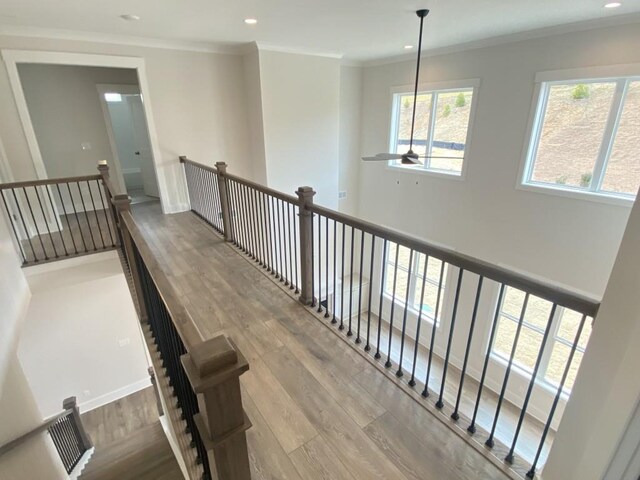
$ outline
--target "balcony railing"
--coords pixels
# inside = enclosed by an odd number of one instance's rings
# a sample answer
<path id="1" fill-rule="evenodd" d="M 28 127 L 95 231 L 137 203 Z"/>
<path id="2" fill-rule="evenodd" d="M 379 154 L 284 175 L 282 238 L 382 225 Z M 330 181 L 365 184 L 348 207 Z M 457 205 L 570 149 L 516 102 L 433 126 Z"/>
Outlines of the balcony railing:
<path id="1" fill-rule="evenodd" d="M 314 189 L 300 186 L 295 197 L 227 173 L 224 162 L 211 168 L 182 157 L 192 210 L 278 282 L 375 365 L 396 380 L 396 384 L 441 418 L 478 450 L 513 475 L 533 477 L 546 456 L 569 389 L 567 383 L 577 368 L 576 355 L 584 349 L 586 330 L 598 312 L 599 301 L 503 267 L 313 204 Z M 542 371 L 553 363 L 554 376 Z"/>

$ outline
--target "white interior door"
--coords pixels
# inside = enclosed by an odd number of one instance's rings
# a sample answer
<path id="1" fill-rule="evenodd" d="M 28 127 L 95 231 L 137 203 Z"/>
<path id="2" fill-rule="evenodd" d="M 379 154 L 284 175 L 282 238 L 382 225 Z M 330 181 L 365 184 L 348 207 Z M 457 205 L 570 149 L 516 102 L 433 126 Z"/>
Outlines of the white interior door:
<path id="1" fill-rule="evenodd" d="M 154 166 L 154 162 L 149 139 L 146 119 L 141 95 L 127 95 L 127 101 L 130 108 L 133 126 L 134 135 L 137 147 L 134 154 L 138 156 L 141 172 L 144 193 L 149 196 L 159 197 L 159 193 L 157 183 Z"/>

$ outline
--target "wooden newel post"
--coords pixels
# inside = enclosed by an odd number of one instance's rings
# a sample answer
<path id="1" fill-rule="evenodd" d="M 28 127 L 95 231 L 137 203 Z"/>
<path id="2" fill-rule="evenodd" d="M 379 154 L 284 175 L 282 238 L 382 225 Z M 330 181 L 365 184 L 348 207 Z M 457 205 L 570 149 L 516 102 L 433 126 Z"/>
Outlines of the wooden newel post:
<path id="1" fill-rule="evenodd" d="M 193 389 L 197 394 L 200 413 L 193 417 L 200 435 L 207 450 L 211 469 L 216 471 L 219 480 L 250 480 L 251 476 L 245 431 L 251 427 L 251 422 L 243 410 L 239 376 L 249 369 L 248 362 L 232 341 L 222 334 L 214 338 L 201 343 L 190 349 L 189 353 L 181 357 L 183 366 Z"/>
<path id="2" fill-rule="evenodd" d="M 218 171 L 217 180 L 219 190 L 223 224 L 224 235 L 225 241 L 229 242 L 233 241 L 233 235 L 231 229 L 231 223 L 230 206 L 228 194 L 226 173 L 227 165 L 225 162 L 216 162 L 215 166 Z"/>
<path id="3" fill-rule="evenodd" d="M 79 438 L 82 442 L 84 449 L 88 450 L 92 448 L 93 444 L 89 436 L 85 430 L 81 421 L 79 410 L 77 406 L 76 397 L 69 397 L 63 401 L 63 410 L 72 410 L 72 420 L 77 427 L 77 431 Z"/>
<path id="4" fill-rule="evenodd" d="M 109 167 L 106 160 L 99 160 L 97 169 L 102 178 L 102 185 L 105 198 L 105 203 L 109 211 L 109 217 L 113 225 L 114 231 L 117 231 L 116 216 L 111 200 L 115 196 L 115 192 L 109 190 L 111 185 L 110 178 Z M 116 245 L 121 245 L 121 239 L 120 235 L 116 235 Z"/>
<path id="5" fill-rule="evenodd" d="M 310 187 L 304 186 L 297 189 L 296 193 L 300 201 L 299 210 L 300 251 L 301 290 L 299 301 L 305 305 L 311 305 L 314 303 L 313 280 L 313 240 L 312 229 L 313 213 L 307 208 L 313 204 L 313 197 L 316 192 Z"/>

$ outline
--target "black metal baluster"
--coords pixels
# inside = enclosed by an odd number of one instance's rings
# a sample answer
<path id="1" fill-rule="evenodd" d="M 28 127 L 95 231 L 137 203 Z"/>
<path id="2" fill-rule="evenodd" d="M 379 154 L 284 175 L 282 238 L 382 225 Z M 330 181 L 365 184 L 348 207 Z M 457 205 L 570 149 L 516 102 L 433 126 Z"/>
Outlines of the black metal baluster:
<path id="1" fill-rule="evenodd" d="M 428 388 L 430 380 L 430 373 L 432 365 L 433 354 L 439 314 L 441 294 L 444 275 L 445 262 L 441 260 L 441 265 L 439 279 L 436 302 L 436 306 L 432 325 L 429 351 L 427 369 L 425 377 L 425 385 L 422 394 L 423 397 L 427 398 L 429 394 Z"/>
<path id="2" fill-rule="evenodd" d="M 23 187 L 22 190 L 27 202 L 28 207 L 37 233 L 38 239 L 40 243 L 43 250 L 43 253 L 45 257 L 45 261 L 49 259 L 46 250 L 42 241 L 42 239 L 31 205 L 31 203 L 28 197 L 25 187 Z M 46 219 L 45 222 L 46 224 Z"/>
<path id="3" fill-rule="evenodd" d="M 80 187 L 80 182 L 75 183 L 77 186 L 84 212 L 86 221 L 86 225 L 89 231 L 92 241 L 94 247 L 94 251 L 97 251 L 97 249 L 93 233 L 93 231 L 90 225 L 90 222 L 86 207 L 82 193 Z"/>
<path id="4" fill-rule="evenodd" d="M 286 266 L 286 261 L 284 261 L 283 248 L 283 243 L 282 224 L 280 216 L 279 199 L 274 199 L 275 205 L 275 217 L 277 220 L 277 240 L 279 260 L 278 266 L 279 266 L 280 281 L 284 283 L 285 281 L 285 269 L 283 266 L 283 262 Z"/>
<path id="5" fill-rule="evenodd" d="M 39 194 L 38 187 L 34 185 L 34 189 L 36 196 L 40 209 L 45 226 L 48 233 L 48 237 L 54 252 L 55 258 L 59 258 L 59 257 L 51 231 L 49 225 L 48 219 Z"/>
<path id="6" fill-rule="evenodd" d="M 372 299 L 373 273 L 374 264 L 375 248 L 375 244 L 376 236 L 372 234 L 371 237 L 371 250 L 370 265 L 369 286 L 367 308 L 367 331 L 366 338 L 365 351 L 370 351 L 370 339 L 371 317 L 371 309 Z"/>
<path id="7" fill-rule="evenodd" d="M 508 381 L 513 363 L 518 344 L 519 338 L 523 323 L 530 295 L 526 291 L 524 300 L 513 343 L 501 390 L 497 405 L 493 423 L 489 438 L 485 443 L 489 448 L 493 448 L 494 444 L 494 436 L 506 390 Z"/>
<path id="8" fill-rule="evenodd" d="M 297 268 L 295 274 L 294 273 L 293 265 L 295 261 L 294 259 L 295 255 L 295 251 L 292 250 L 292 241 L 291 218 L 291 210 L 292 204 L 286 201 L 287 209 L 288 238 L 289 254 L 289 270 L 291 274 L 290 287 L 292 291 L 298 282 L 297 275 Z M 295 218 L 294 223 L 295 225 Z"/>
<path id="9" fill-rule="evenodd" d="M 336 303 L 337 281 L 337 222 L 335 218 L 333 221 L 333 288 L 332 311 L 332 317 L 331 324 L 337 324 L 336 311 Z"/>
<path id="10" fill-rule="evenodd" d="M 388 341 L 387 360 L 384 367 L 388 368 L 392 366 L 391 357 L 391 350 L 393 335 L 393 325 L 395 306 L 396 297 L 397 279 L 400 245 L 396 243 L 396 249 L 394 269 L 393 283 L 392 292 L 392 299 L 391 304 L 389 330 L 388 337 Z"/>
<path id="11" fill-rule="evenodd" d="M 361 328 L 362 298 L 363 271 L 364 246 L 364 242 L 365 232 L 359 229 L 360 233 L 360 253 L 359 276 L 358 308 L 357 327 L 355 343 L 361 343 L 361 338 L 360 334 Z"/>
<path id="12" fill-rule="evenodd" d="M 378 322 L 377 329 L 376 352 L 373 358 L 380 359 L 381 357 L 380 351 L 381 333 L 381 328 L 383 313 L 383 308 L 384 290 L 386 277 L 388 246 L 388 242 L 386 237 L 383 242 L 383 250 L 382 267 L 380 284 L 379 305 Z"/>
<path id="13" fill-rule="evenodd" d="M 325 216 L 325 300 L 326 304 L 324 317 L 327 318 L 330 316 L 329 311 L 329 218 Z"/>
<path id="14" fill-rule="evenodd" d="M 269 260 L 268 255 L 268 249 L 266 236 L 265 229 L 265 218 L 262 197 L 262 192 L 256 190 L 256 196 L 257 208 L 259 219 L 259 226 L 261 246 L 262 256 L 262 264 L 263 268 L 268 269 Z"/>
<path id="15" fill-rule="evenodd" d="M 105 220 L 111 241 L 111 246 L 115 245 L 115 242 L 110 225 L 108 213 L 105 203 L 105 201 L 100 184 L 98 180 L 96 180 L 96 184 L 98 189 L 98 192 L 100 192 L 100 196 L 101 202 L 103 209 Z"/>
<path id="16" fill-rule="evenodd" d="M 74 215 L 76 220 L 76 224 L 78 228 L 84 249 L 85 253 L 89 250 L 87 247 L 82 229 L 80 223 L 79 218 L 75 204 L 69 182 L 66 182 L 66 184 L 68 191 L 71 203 L 72 209 L 73 207 Z"/>
<path id="17" fill-rule="evenodd" d="M 407 316 L 409 308 L 410 290 L 411 276 L 412 278 L 413 258 L 414 252 L 412 248 L 410 252 L 408 272 L 406 291 L 405 304 L 403 318 L 403 323 L 401 337 L 401 346 L 398 367 L 396 374 L 397 377 L 402 377 L 403 375 L 402 365 L 404 352 L 404 348 L 406 332 L 406 326 Z"/>
<path id="18" fill-rule="evenodd" d="M 558 306 L 554 303 L 551 310 L 540 347 L 534 368 L 531 377 L 528 388 L 521 410 L 519 418 L 510 449 L 505 459 L 506 462 L 512 464 L 514 460 L 514 453 L 516 445 L 526 413 L 531 395 L 537 379 L 539 369 L 542 362 L 543 354 L 547 344 L 548 339 L 556 312 Z"/>
<path id="19" fill-rule="evenodd" d="M 11 189 L 15 204 L 19 214 L 27 240 L 29 244 L 36 262 L 39 260 L 35 250 L 32 243 L 30 233 L 26 225 L 22 211 L 15 192 L 15 189 Z M 19 237 L 17 242 L 21 243 Z"/>
<path id="20" fill-rule="evenodd" d="M 298 270 L 299 254 L 297 244 L 298 235 L 297 232 L 297 221 L 295 217 L 296 215 L 296 208 L 300 209 L 296 205 L 292 205 L 293 213 L 294 217 L 293 226 L 293 232 L 294 254 L 295 278 L 296 280 L 294 293 L 297 294 L 299 293 L 299 283 L 300 283 L 299 279 Z"/>
<path id="21" fill-rule="evenodd" d="M 267 206 L 269 217 L 270 247 L 272 258 L 271 273 L 278 279 L 277 264 L 277 260 L 276 237 L 274 231 L 274 218 L 272 204 L 272 197 L 266 194 Z"/>
<path id="22" fill-rule="evenodd" d="M 267 205 L 265 205 L 266 201 L 266 193 L 260 192 L 261 205 L 262 213 L 264 220 L 265 224 L 264 226 L 265 240 L 267 264 L 266 265 L 267 272 L 273 272 L 273 260 L 272 241 L 272 237 L 270 233 L 271 219 Z"/>
<path id="23" fill-rule="evenodd" d="M 459 271 L 453 308 L 450 328 L 444 362 L 442 378 L 440 391 L 438 400 L 436 403 L 436 408 L 440 409 L 444 406 L 443 399 L 444 392 L 449 363 L 450 354 L 453 336 L 454 335 L 455 323 L 457 315 L 457 309 L 459 301 L 459 297 L 464 270 L 459 268 Z"/>
<path id="24" fill-rule="evenodd" d="M 461 399 L 468 361 L 470 351 L 470 347 L 472 342 L 479 303 L 482 287 L 484 277 L 480 276 L 478 282 L 471 322 L 468 335 L 463 363 L 456 402 L 454 410 L 451 416 L 456 422 L 459 418 L 459 407 Z"/>
<path id="25" fill-rule="evenodd" d="M 287 260 L 287 231 L 286 229 L 287 223 L 285 219 L 284 201 L 280 199 L 280 207 L 282 222 L 281 221 L 282 243 L 283 258 L 285 273 L 286 273 L 284 286 L 288 286 L 290 285 L 292 273 L 288 267 Z"/>
<path id="26" fill-rule="evenodd" d="M 353 283 L 354 271 L 353 267 L 354 257 L 354 249 L 355 231 L 355 227 L 351 226 L 350 254 L 350 269 L 349 274 L 350 278 L 349 299 L 349 309 L 348 313 L 349 319 L 347 336 L 353 336 L 352 328 L 353 306 L 352 302 L 353 298 Z"/>
<path id="27" fill-rule="evenodd" d="M 240 198 L 239 187 L 237 182 L 233 181 L 231 183 L 232 187 L 235 207 L 235 212 L 237 228 L 236 227 L 237 237 L 237 244 L 242 252 L 246 253 L 245 231 L 243 221 L 243 215 L 242 204 Z"/>
<path id="28" fill-rule="evenodd" d="M 100 223 L 97 213 L 93 196 L 91 189 L 91 184 L 90 186 L 89 181 L 86 181 L 87 187 L 89 192 L 92 205 L 98 228 L 100 235 L 100 239 L 102 243 L 102 247 L 104 248 L 106 247 Z"/>
<path id="29" fill-rule="evenodd" d="M 46 190 L 50 205 L 51 205 L 51 210 L 54 214 L 54 219 L 55 219 L 62 245 L 65 252 L 65 256 L 69 255 L 64 238 L 62 232 L 63 228 L 61 223 L 56 213 L 56 209 L 50 193 L 49 186 L 45 186 L 45 190 Z"/>
<path id="30" fill-rule="evenodd" d="M 318 244 L 318 299 L 317 312 L 320 313 L 322 312 L 322 306 L 321 302 L 322 298 L 322 247 L 321 236 L 322 228 L 321 219 L 321 215 L 317 214 L 318 224 L 318 238 L 317 236 Z"/>
<path id="31" fill-rule="evenodd" d="M 253 199 L 253 188 L 247 187 L 248 200 L 250 220 L 252 239 L 255 260 L 260 266 L 262 263 L 260 256 L 259 241 L 257 234 L 257 217 L 256 217 Z"/>
<path id="32" fill-rule="evenodd" d="M 253 188 L 251 189 L 252 197 L 252 206 L 253 212 L 257 254 L 259 262 L 259 266 L 263 267 L 265 262 L 264 255 L 263 246 L 260 227 L 260 217 L 258 209 L 257 198 L 257 191 Z"/>
<path id="33" fill-rule="evenodd" d="M 340 286 L 341 290 L 340 310 L 341 308 L 340 318 L 340 322 L 339 329 L 342 330 L 344 329 L 344 287 L 345 265 L 345 245 L 346 227 L 345 223 L 342 223 L 342 240 L 341 263 L 341 282 Z"/>
<path id="34" fill-rule="evenodd" d="M 247 205 L 246 200 L 246 187 L 242 184 L 239 183 L 238 186 L 240 193 L 241 205 L 241 209 L 243 218 L 244 228 L 245 241 L 246 245 L 246 253 L 250 258 L 254 258 L 252 251 L 251 239 L 251 235 L 249 222 Z"/>
<path id="35" fill-rule="evenodd" d="M 553 402 L 546 422 L 542 433 L 540 442 L 533 462 L 530 469 L 525 475 L 529 478 L 534 478 L 537 465 L 542 451 L 558 404 L 573 361 L 574 355 L 578 346 L 587 317 L 586 315 L 583 315 L 579 324 L 565 367 L 564 371 Z"/>
<path id="36" fill-rule="evenodd" d="M 427 282 L 427 272 L 429 256 L 424 254 L 424 263 L 422 277 L 422 283 L 420 297 L 419 310 L 417 320 L 416 333 L 414 349 L 412 369 L 411 377 L 408 383 L 411 387 L 416 385 L 415 379 L 415 375 L 417 360 L 417 356 L 418 352 L 421 329 L 423 306 L 424 295 L 425 291 L 425 286 Z"/>
<path id="37" fill-rule="evenodd" d="M 26 263 L 26 257 L 25 252 L 23 248 L 21 240 L 14 223 L 15 220 L 9 209 L 7 201 L 4 194 L 4 190 L 0 190 L 0 194 L 2 197 L 3 202 L 7 215 L 10 220 L 11 226 L 23 260 L 22 261 L 23 264 Z"/>

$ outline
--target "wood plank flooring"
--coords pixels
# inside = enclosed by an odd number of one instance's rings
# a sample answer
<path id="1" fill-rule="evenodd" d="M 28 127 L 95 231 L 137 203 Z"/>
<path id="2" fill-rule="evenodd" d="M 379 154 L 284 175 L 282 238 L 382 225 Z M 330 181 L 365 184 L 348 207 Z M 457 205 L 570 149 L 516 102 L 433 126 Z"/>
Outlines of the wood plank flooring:
<path id="1" fill-rule="evenodd" d="M 209 337 L 222 332 L 231 336 L 250 362 L 250 371 L 241 377 L 244 406 L 254 426 L 247 433 L 253 478 L 258 479 L 504 479 L 508 476 L 448 428 L 431 413 L 424 409 L 348 345 L 340 340 L 296 301 L 214 234 L 210 228 L 191 213 L 162 216 L 158 204 L 141 204 L 133 207 L 135 218 L 169 279 L 181 296 L 201 330 Z"/>

